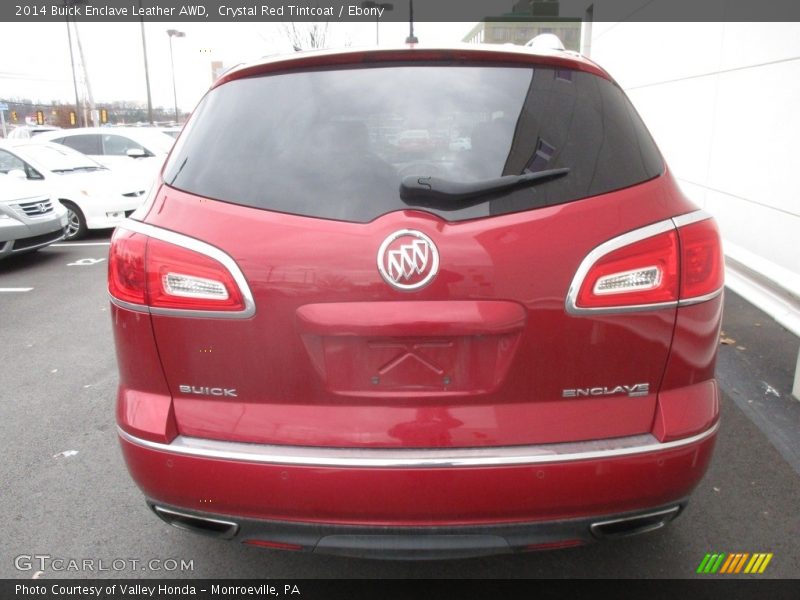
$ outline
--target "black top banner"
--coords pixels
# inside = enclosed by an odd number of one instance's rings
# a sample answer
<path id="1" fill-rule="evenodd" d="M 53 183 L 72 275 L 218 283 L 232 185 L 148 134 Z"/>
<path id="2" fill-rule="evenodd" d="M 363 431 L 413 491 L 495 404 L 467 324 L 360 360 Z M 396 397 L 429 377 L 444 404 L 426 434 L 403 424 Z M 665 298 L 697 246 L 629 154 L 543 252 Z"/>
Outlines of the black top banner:
<path id="1" fill-rule="evenodd" d="M 414 21 L 420 22 L 532 21 L 547 22 L 591 20 L 601 22 L 745 22 L 800 21 L 800 2 L 796 0 L 396 0 L 390 2 L 374 2 L 358 0 L 198 0 L 11 0 L 0 3 L 0 20 L 7 22 L 35 22 L 58 21 L 68 18 L 81 22 L 124 21 L 183 22 L 252 22 L 309 21 L 354 22 L 362 21 L 407 22 L 413 6 Z"/>

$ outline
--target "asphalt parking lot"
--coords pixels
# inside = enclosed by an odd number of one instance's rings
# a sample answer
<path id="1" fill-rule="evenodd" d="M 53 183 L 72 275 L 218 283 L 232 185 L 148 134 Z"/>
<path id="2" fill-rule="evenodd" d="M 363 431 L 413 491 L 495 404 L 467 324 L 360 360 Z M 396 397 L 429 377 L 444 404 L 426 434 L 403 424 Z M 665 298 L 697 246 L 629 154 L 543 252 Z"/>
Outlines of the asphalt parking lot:
<path id="1" fill-rule="evenodd" d="M 5 533 L 0 555 L 0 578 L 110 577 L 277 578 L 430 578 L 608 577 L 691 578 L 707 552 L 769 552 L 775 554 L 764 574 L 750 577 L 800 577 L 800 461 L 796 461 L 800 403 L 789 396 L 797 349 L 796 339 L 730 292 L 726 297 L 725 334 L 736 342 L 721 345 L 719 375 L 723 390 L 722 421 L 714 462 L 683 516 L 663 531 L 583 548 L 455 561 L 387 562 L 269 551 L 197 536 L 165 526 L 150 513 L 126 471 L 117 444 L 114 417 L 116 370 L 105 284 L 109 234 L 95 234 L 82 242 L 54 245 L 36 253 L 0 262 L 0 390 L 0 434 L 5 455 L 0 463 L 0 529 Z M 91 569 L 57 570 L 72 561 L 93 560 Z M 57 564 L 38 555 L 66 561 Z"/>

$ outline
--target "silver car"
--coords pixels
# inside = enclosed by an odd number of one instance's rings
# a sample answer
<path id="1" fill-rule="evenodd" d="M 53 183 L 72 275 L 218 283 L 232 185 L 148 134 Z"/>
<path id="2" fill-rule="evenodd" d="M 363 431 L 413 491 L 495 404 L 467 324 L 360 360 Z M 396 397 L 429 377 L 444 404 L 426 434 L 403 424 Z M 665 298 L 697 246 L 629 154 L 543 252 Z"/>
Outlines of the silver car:
<path id="1" fill-rule="evenodd" d="M 42 182 L 28 181 L 0 173 L 0 259 L 15 254 L 33 251 L 64 238 L 67 224 L 67 209 L 52 197 L 48 187 Z"/>

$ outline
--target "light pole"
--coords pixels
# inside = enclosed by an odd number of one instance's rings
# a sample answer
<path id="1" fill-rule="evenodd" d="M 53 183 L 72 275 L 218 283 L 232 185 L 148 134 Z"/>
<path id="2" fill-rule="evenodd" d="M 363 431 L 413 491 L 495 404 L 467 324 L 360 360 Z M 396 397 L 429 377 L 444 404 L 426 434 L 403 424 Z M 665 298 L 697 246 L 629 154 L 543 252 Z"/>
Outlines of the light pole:
<path id="1" fill-rule="evenodd" d="M 373 8 L 382 9 L 385 11 L 392 11 L 394 7 L 392 3 L 378 3 L 371 0 L 367 0 L 361 3 L 361 7 L 367 9 L 375 9 Z M 379 45 L 379 17 L 376 12 L 376 46 Z"/>
<path id="2" fill-rule="evenodd" d="M 168 29 L 167 33 L 169 37 L 170 51 L 170 58 L 172 75 L 173 93 L 174 101 L 175 119 L 177 125 L 179 120 L 177 101 L 176 85 L 175 76 L 172 41 L 173 37 L 183 38 L 186 34 L 184 32 L 173 29 Z"/>
<path id="3" fill-rule="evenodd" d="M 148 118 L 149 125 L 153 125 L 153 112 L 149 74 L 147 51 L 144 21 L 144 17 L 140 16 L 140 22 L 141 34 L 143 51 L 145 79 L 147 96 Z M 141 3 L 141 0 L 138 0 L 139 10 L 140 14 L 143 14 Z"/>
<path id="4" fill-rule="evenodd" d="M 414 34 L 413 26 L 414 22 L 413 13 L 413 0 L 409 0 L 409 35 L 405 41 L 408 44 L 414 44 L 419 43 L 418 38 Z"/>
<path id="5" fill-rule="evenodd" d="M 71 32 L 69 21 L 69 16 L 67 13 L 66 20 L 71 67 L 73 83 L 75 95 L 75 109 L 76 123 L 80 128 L 81 124 L 80 116 L 81 114 L 80 107 L 80 103 L 75 66 Z M 83 3 L 82 1 L 72 0 L 64 0 L 64 4 L 65 8 Z M 86 125 L 85 119 L 83 124 Z"/>

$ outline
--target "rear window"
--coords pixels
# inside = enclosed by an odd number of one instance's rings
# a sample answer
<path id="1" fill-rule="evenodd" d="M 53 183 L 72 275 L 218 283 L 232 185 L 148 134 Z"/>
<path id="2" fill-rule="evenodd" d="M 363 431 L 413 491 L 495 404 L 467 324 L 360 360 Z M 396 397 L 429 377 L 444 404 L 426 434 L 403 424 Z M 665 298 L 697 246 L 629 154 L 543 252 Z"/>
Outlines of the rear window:
<path id="1" fill-rule="evenodd" d="M 163 178 L 168 185 L 191 193 L 236 204 L 294 214 L 364 223 L 388 212 L 410 208 L 399 196 L 400 181 L 408 175 L 431 176 L 457 182 L 470 182 L 565 167 L 571 169 L 566 176 L 485 198 L 477 204 L 427 210 L 451 221 L 508 213 L 568 202 L 640 183 L 661 174 L 664 165 L 652 140 L 626 97 L 616 85 L 598 76 L 578 71 L 546 68 L 429 65 L 310 71 L 234 80 L 211 91 L 199 105 L 166 166 Z"/>

